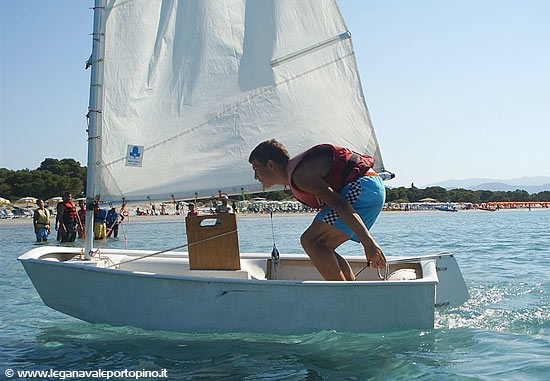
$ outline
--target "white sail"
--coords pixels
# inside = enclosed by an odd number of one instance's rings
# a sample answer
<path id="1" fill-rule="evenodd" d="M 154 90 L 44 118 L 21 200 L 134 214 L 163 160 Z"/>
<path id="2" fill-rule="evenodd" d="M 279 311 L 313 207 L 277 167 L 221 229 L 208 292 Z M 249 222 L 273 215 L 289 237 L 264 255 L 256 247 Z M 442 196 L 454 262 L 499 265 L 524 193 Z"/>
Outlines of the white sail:
<path id="1" fill-rule="evenodd" d="M 103 78 L 100 94 L 101 121 L 97 124 L 96 165 L 94 194 L 104 200 L 129 200 L 181 198 L 216 194 L 218 190 L 232 194 L 261 189 L 247 160 L 250 152 L 261 141 L 274 138 L 285 144 L 292 156 L 318 143 L 338 144 L 376 157 L 376 170 L 383 170 L 383 164 L 362 91 L 350 35 L 334 0 L 274 0 L 270 1 L 222 0 L 179 1 L 175 0 L 108 0 L 103 17 L 105 42 L 99 78 Z"/>

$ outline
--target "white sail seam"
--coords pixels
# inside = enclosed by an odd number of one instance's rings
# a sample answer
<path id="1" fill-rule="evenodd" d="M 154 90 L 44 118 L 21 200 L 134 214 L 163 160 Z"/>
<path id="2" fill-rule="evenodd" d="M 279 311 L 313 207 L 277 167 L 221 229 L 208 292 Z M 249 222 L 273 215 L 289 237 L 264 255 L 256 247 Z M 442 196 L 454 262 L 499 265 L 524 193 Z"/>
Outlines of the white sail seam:
<path id="1" fill-rule="evenodd" d="M 285 62 L 301 57 L 319 50 L 335 43 L 351 38 L 351 33 L 348 31 L 340 34 L 329 39 L 308 47 L 287 55 L 276 59 L 272 59 L 270 63 L 273 68 Z"/>
<path id="2" fill-rule="evenodd" d="M 321 65 L 290 78 L 284 80 L 262 90 L 242 100 L 231 105 L 219 112 L 211 118 L 191 128 L 174 135 L 152 145 L 144 147 L 144 152 L 151 149 L 156 148 L 170 142 L 209 124 L 210 123 L 232 111 L 237 110 L 240 106 L 248 104 L 254 99 L 274 91 L 278 87 L 301 78 L 307 75 L 331 65 L 344 60 L 346 58 L 354 55 L 354 51 Z M 105 164 L 106 167 L 113 165 L 126 159 L 126 155 L 121 157 Z"/>

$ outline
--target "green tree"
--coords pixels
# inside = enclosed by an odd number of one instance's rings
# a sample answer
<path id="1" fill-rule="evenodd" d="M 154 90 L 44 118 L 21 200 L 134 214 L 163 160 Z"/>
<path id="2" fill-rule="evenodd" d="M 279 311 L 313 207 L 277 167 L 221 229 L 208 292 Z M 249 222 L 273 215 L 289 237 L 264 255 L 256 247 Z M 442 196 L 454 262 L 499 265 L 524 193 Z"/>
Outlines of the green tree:
<path id="1" fill-rule="evenodd" d="M 530 201 L 531 198 L 528 192 L 524 190 L 516 189 L 515 191 L 511 192 L 509 192 L 511 201 Z"/>
<path id="2" fill-rule="evenodd" d="M 259 192 L 254 194 L 252 197 L 260 197 L 265 198 L 268 200 L 279 201 L 288 199 L 293 197 L 292 194 L 289 190 L 276 190 L 278 191 Z"/>
<path id="3" fill-rule="evenodd" d="M 41 171 L 48 171 L 54 174 L 61 176 L 67 176 L 71 178 L 75 178 L 80 179 L 81 183 L 84 184 L 85 189 L 86 181 L 87 171 L 86 167 L 82 167 L 79 162 L 73 159 L 67 158 L 60 160 L 55 159 L 51 158 L 46 158 L 41 164 L 38 170 Z M 80 189 L 77 193 L 81 193 Z"/>
<path id="4" fill-rule="evenodd" d="M 386 202 L 394 202 L 398 200 L 405 200 L 409 201 L 407 188 L 403 187 L 395 188 L 391 188 L 387 187 L 386 190 Z"/>
<path id="5" fill-rule="evenodd" d="M 452 202 L 459 202 L 476 203 L 480 203 L 479 194 L 473 191 L 461 188 L 456 189 L 452 189 L 447 192 L 448 200 Z"/>
<path id="6" fill-rule="evenodd" d="M 531 200 L 534 201 L 550 201 L 550 191 L 542 191 L 531 196 Z"/>
<path id="7" fill-rule="evenodd" d="M 64 159 L 60 160 L 48 158 L 43 161 L 38 169 L 34 170 L 25 169 L 13 171 L 5 168 L 0 168 L 0 195 L 13 201 L 24 196 L 32 196 L 44 199 L 62 195 L 66 191 L 79 195 L 83 193 L 85 189 L 86 173 L 86 167 L 81 167 L 78 162 L 73 159 Z"/>
<path id="8" fill-rule="evenodd" d="M 422 190 L 421 191 L 421 197 L 419 198 L 433 198 L 439 201 L 440 202 L 444 202 L 448 201 L 448 198 L 446 189 L 438 186 L 433 186 L 435 187 L 429 187 Z"/>
<path id="9" fill-rule="evenodd" d="M 485 190 L 480 190 L 482 191 L 476 191 L 479 192 L 479 196 L 480 202 L 486 203 L 484 202 L 489 202 L 492 196 L 493 196 L 493 192 Z"/>
<path id="10" fill-rule="evenodd" d="M 422 191 L 419 189 L 415 187 L 412 187 L 407 189 L 407 195 L 406 199 L 410 200 L 408 201 L 411 202 L 416 202 L 422 198 Z"/>
<path id="11" fill-rule="evenodd" d="M 13 172 L 5 168 L 0 168 L 0 197 L 1 197 L 12 200 L 13 199 L 13 195 L 11 187 L 8 182 L 8 179 L 12 173 Z"/>
<path id="12" fill-rule="evenodd" d="M 488 200 L 490 202 L 503 202 L 512 201 L 512 199 L 510 197 L 509 192 L 501 191 L 494 191 L 496 192 L 491 192 L 491 195 Z"/>

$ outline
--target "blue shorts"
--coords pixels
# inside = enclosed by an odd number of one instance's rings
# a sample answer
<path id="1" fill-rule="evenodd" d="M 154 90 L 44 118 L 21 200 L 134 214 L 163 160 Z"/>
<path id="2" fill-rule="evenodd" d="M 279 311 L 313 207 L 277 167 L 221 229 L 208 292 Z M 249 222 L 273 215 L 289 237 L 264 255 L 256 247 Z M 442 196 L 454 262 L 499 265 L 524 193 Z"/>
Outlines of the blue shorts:
<path id="1" fill-rule="evenodd" d="M 36 235 L 37 240 L 42 240 L 46 241 L 48 237 L 49 232 L 47 228 L 38 228 L 38 232 Z"/>
<path id="2" fill-rule="evenodd" d="M 376 175 L 367 175 L 356 180 L 346 185 L 339 194 L 347 199 L 361 218 L 366 227 L 370 230 L 383 207 L 385 200 L 385 186 L 382 179 Z M 326 206 L 322 211 L 317 214 L 315 218 L 323 222 L 331 225 L 349 235 L 353 241 L 359 242 L 358 238 L 351 228 L 346 224 L 330 206 Z"/>

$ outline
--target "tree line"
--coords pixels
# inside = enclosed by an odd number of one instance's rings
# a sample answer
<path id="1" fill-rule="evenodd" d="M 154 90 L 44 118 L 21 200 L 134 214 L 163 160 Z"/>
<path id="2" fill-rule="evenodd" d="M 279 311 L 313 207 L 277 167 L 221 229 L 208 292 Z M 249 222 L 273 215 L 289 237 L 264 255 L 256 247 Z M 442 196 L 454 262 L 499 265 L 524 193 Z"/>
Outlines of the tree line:
<path id="1" fill-rule="evenodd" d="M 413 202 L 417 202 L 425 198 L 431 198 L 435 199 L 439 202 L 462 202 L 478 204 L 489 202 L 525 202 L 550 201 L 550 191 L 545 191 L 530 195 L 527 191 L 518 189 L 514 191 L 498 191 L 458 189 L 447 190 L 442 187 L 429 187 L 422 189 L 417 188 L 413 186 L 412 188 L 400 187 L 396 188 L 386 187 L 386 202 L 404 203 Z M 282 200 L 291 198 L 292 194 L 288 191 L 278 191 L 259 193 L 255 194 L 254 197 L 264 197 L 270 200 Z"/>
<path id="2" fill-rule="evenodd" d="M 26 169 L 18 170 L 11 170 L 4 168 L 0 168 L 0 196 L 13 201 L 23 197 L 30 196 L 46 200 L 50 198 L 60 196 L 65 192 L 70 192 L 76 197 L 84 196 L 86 184 L 86 167 L 82 167 L 79 162 L 69 158 L 60 160 L 51 158 L 46 158 L 37 169 L 33 170 Z"/>
<path id="3" fill-rule="evenodd" d="M 70 192 L 76 197 L 84 196 L 86 187 L 86 167 L 81 166 L 79 162 L 69 158 L 59 160 L 51 158 L 46 158 L 37 169 L 9 170 L 5 168 L 0 168 L 0 196 L 14 201 L 25 196 L 32 196 L 46 200 L 50 198 L 62 195 L 66 191 Z M 413 186 L 409 188 L 404 187 L 394 188 L 386 188 L 386 202 L 417 202 L 424 198 L 433 198 L 441 202 L 464 202 L 477 203 L 519 201 L 550 201 L 550 191 L 545 191 L 534 194 L 518 189 L 514 191 L 499 191 L 456 189 L 448 190 L 441 187 L 429 187 L 422 189 Z M 249 197 L 264 197 L 270 200 L 281 200 L 290 198 L 291 194 L 289 190 L 258 193 Z"/>
<path id="4" fill-rule="evenodd" d="M 427 198 L 431 198 L 435 199 L 439 202 L 464 202 L 476 204 L 490 202 L 525 202 L 550 201 L 550 191 L 544 191 L 534 194 L 530 194 L 524 190 L 517 189 L 513 191 L 470 190 L 461 188 L 448 190 L 438 186 L 421 189 L 414 187 L 408 188 L 403 187 L 395 188 L 386 188 L 386 202 L 394 202 L 398 203 L 405 202 L 417 202 L 422 199 Z"/>

